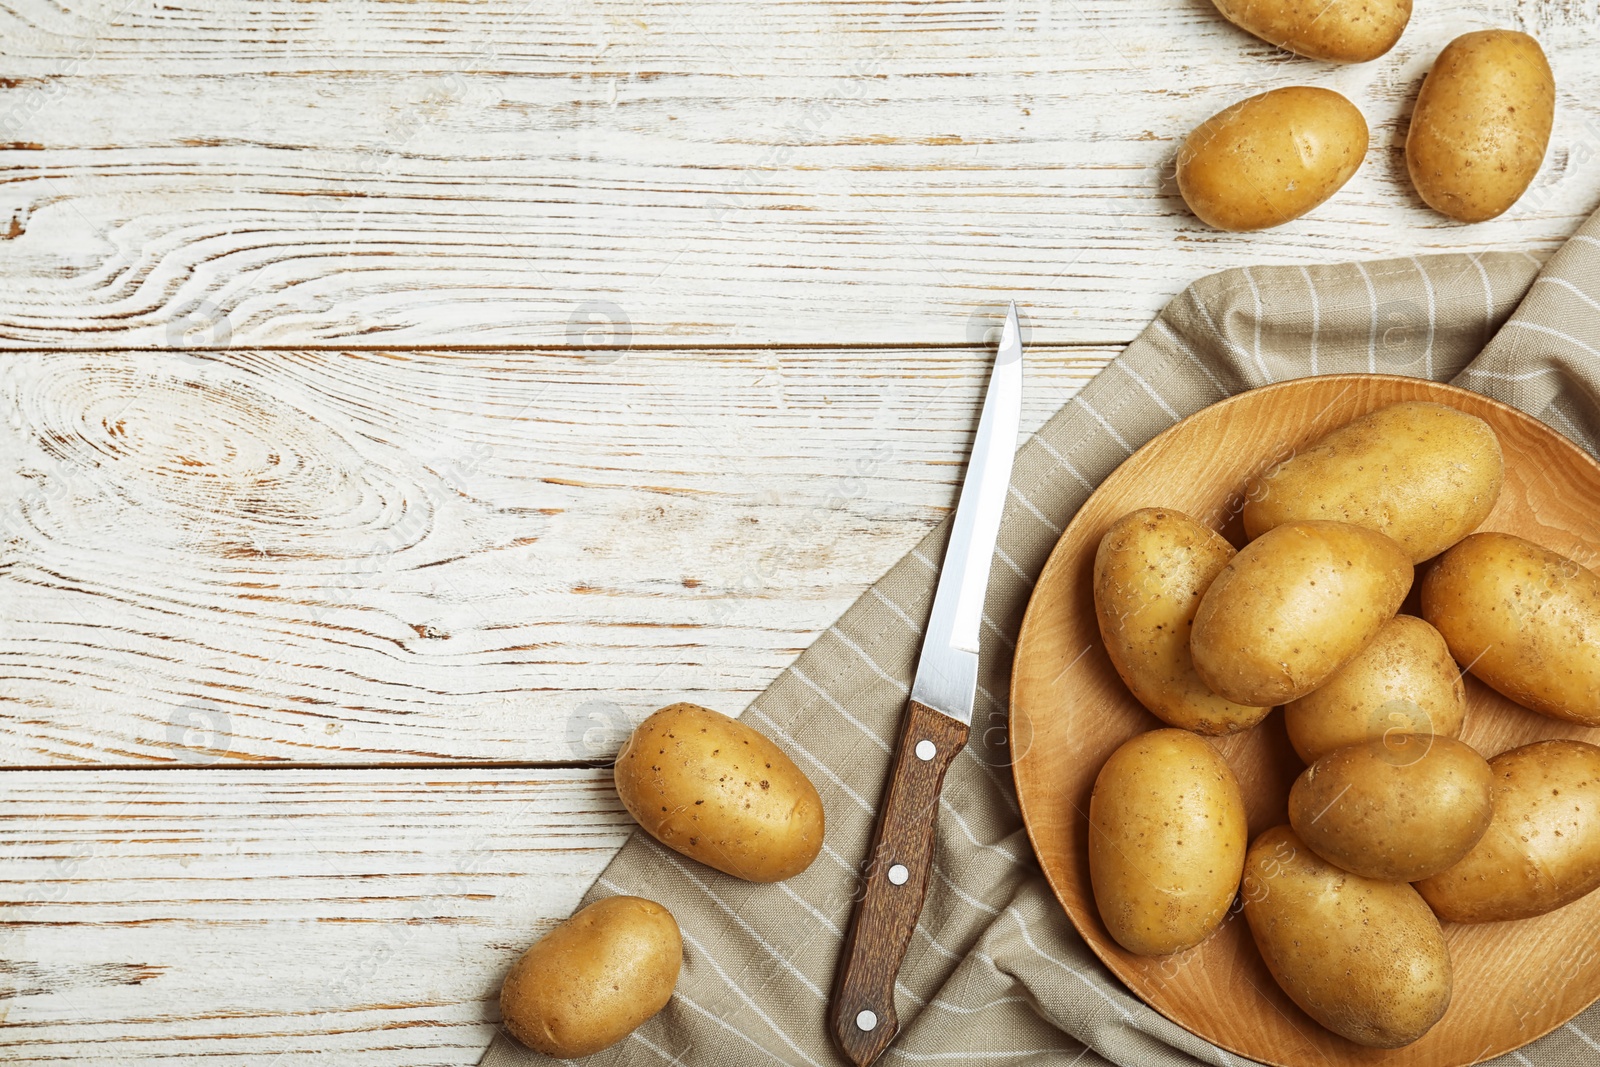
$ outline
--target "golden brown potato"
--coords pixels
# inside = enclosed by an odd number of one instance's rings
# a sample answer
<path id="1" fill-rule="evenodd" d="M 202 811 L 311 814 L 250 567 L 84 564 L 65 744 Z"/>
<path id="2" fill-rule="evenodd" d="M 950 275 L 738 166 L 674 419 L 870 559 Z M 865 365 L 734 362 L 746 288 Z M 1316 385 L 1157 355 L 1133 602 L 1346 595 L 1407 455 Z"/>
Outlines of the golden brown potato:
<path id="1" fill-rule="evenodd" d="M 1274 45 L 1314 59 L 1345 63 L 1365 62 L 1383 56 L 1398 41 L 1413 11 L 1411 0 L 1233 0 L 1213 0 L 1224 17 L 1246 31 Z"/>
<path id="2" fill-rule="evenodd" d="M 1553 124 L 1555 92 L 1552 72 L 1542 48 L 1532 36 L 1509 29 L 1466 33 L 1450 43 L 1437 58 L 1419 93 L 1406 142 L 1406 160 L 1411 179 L 1423 201 L 1442 213 L 1464 222 L 1482 221 L 1502 214 L 1518 200 L 1537 174 L 1545 154 Z"/>
<path id="3" fill-rule="evenodd" d="M 1372 642 L 1316 690 L 1284 707 L 1284 719 L 1289 739 L 1302 760 L 1309 765 L 1332 751 L 1359 742 L 1399 734 L 1434 734 L 1456 738 L 1462 729 L 1466 706 L 1465 685 L 1443 638 L 1431 625 L 1413 616 L 1397 615 L 1385 623 Z"/>
<path id="4" fill-rule="evenodd" d="M 1492 776 L 1488 763 L 1470 746 L 1450 738 L 1426 734 L 1395 734 L 1343 748 L 1323 757 L 1299 776 L 1289 794 L 1289 821 L 1300 838 L 1323 859 L 1351 873 L 1374 879 L 1410 882 L 1439 873 L 1466 856 L 1490 825 Z"/>
<path id="5" fill-rule="evenodd" d="M 1212 582 L 1196 613 L 1191 642 L 1194 665 L 1204 684 L 1227 699 L 1246 705 L 1274 705 L 1296 700 L 1318 687 L 1365 648 L 1402 604 L 1414 577 L 1410 560 L 1397 543 L 1374 531 L 1340 522 L 1304 521 L 1277 526 L 1242 549 Z"/>
<path id="6" fill-rule="evenodd" d="M 1442 920 L 1464 923 L 1492 922 L 1538 916 L 1573 902 L 1600 887 L 1600 748 L 1579 740 L 1559 739 L 1531 744 L 1496 756 L 1488 762 L 1494 777 L 1492 820 L 1488 831 L 1459 863 L 1418 884 L 1418 889 Z"/>
<path id="7" fill-rule="evenodd" d="M 543 1054 L 560 1058 L 584 1057 L 615 1044 L 667 1005 L 678 979 L 682 958 L 681 932 L 671 913 L 658 903 L 638 897 L 620 896 L 597 900 L 551 930 L 520 957 L 505 978 L 500 998 L 504 1026 L 518 1041 Z"/>
<path id="8" fill-rule="evenodd" d="M 1200 943 L 1219 926 L 1234 899 L 1243 866 L 1248 824 L 1238 781 L 1220 755 L 1203 738 L 1181 729 L 1162 729 L 1135 736 L 1115 751 L 1098 774 L 1090 803 L 1089 867 L 1097 907 L 1112 937 L 1130 952 L 1152 955 L 1180 951 Z"/>
<path id="9" fill-rule="evenodd" d="M 1318 857 L 1285 825 L 1264 831 L 1249 848 L 1243 885 L 1244 913 L 1255 941 L 1274 978 L 1294 1002 L 1325 1027 L 1360 1045 L 1395 1049 L 1419 1039 L 1443 1016 L 1452 995 L 1452 967 L 1439 923 L 1415 889 L 1408 884 L 1367 879 L 1341 870 Z"/>
<path id="10" fill-rule="evenodd" d="M 1486 519 L 1502 488 L 1504 466 L 1498 439 L 1485 421 L 1457 409 L 1429 402 L 1403 402 L 1377 409 L 1328 434 L 1274 469 L 1253 491 L 1242 512 L 1247 533 L 1252 539 L 1283 522 L 1312 519 L 1336 520 L 1370 528 L 1395 539 L 1417 563 L 1440 553 L 1469 534 Z"/>
<path id="11" fill-rule="evenodd" d="M 1200 220 L 1221 230 L 1252 231 L 1280 225 L 1306 214 L 1330 198 L 1359 168 L 1368 148 L 1368 128 L 1359 110 L 1339 93 L 1316 87 L 1286 87 L 1250 97 L 1207 119 L 1186 138 L 1177 156 L 1177 181 L 1184 200 Z"/>
<path id="12" fill-rule="evenodd" d="M 1270 707 L 1248 707 L 1224 700 L 1204 685 L 1194 671 L 1189 644 L 1191 624 L 1203 592 L 1235 553 L 1231 545 L 1220 535 L 1177 510 L 1148 508 L 1135 511 L 1112 524 L 1100 541 L 1094 562 L 1093 589 L 1100 630 L 1110 661 L 1135 697 L 1156 716 L 1171 725 L 1207 734 L 1225 734 L 1252 727 L 1270 711 Z"/>
<path id="13" fill-rule="evenodd" d="M 1441 632 L 1454 658 L 1485 683 L 1515 702 L 1548 716 L 1590 726 L 1600 725 L 1600 575 L 1561 555 L 1507 533 L 1480 533 L 1469 537 L 1446 553 L 1425 576 L 1421 592 L 1422 615 Z"/>
<path id="14" fill-rule="evenodd" d="M 824 810 L 813 784 L 770 739 L 741 722 L 688 702 L 661 708 L 642 722 L 621 749 L 614 770 L 616 788 L 625 807 L 646 831 L 668 847 L 730 875 L 755 882 L 775 882 L 805 871 L 821 850 L 825 826 Z"/>

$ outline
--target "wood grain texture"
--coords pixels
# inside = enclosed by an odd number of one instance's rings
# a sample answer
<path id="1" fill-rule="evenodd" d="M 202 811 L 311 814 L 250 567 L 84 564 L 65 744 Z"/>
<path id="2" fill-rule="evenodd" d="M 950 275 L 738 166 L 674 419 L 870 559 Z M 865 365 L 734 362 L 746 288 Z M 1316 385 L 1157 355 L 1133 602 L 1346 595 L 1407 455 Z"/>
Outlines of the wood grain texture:
<path id="1" fill-rule="evenodd" d="M 60 764 L 608 759 L 635 721 L 682 698 L 735 714 L 952 506 L 978 412 L 991 353 L 974 350 L 667 350 L 461 353 L 313 352 L 13 354 L 0 363 L 0 521 L 0 761 L 16 767 Z M 1031 349 L 1022 429 L 1031 432 L 1111 356 L 1108 349 Z"/>
<path id="2" fill-rule="evenodd" d="M 1535 920 L 1444 928 L 1454 967 L 1454 995 L 1445 1016 L 1422 1039 L 1398 1051 L 1363 1048 L 1320 1028 L 1279 989 L 1261 959 L 1236 904 L 1213 937 L 1191 951 L 1162 957 L 1137 957 L 1114 943 L 1098 915 L 1087 865 L 1087 812 L 1095 778 L 1109 754 L 1131 736 L 1163 725 L 1130 695 L 1106 656 L 1096 627 L 1091 578 L 1096 545 L 1111 523 L 1136 507 L 1176 507 L 1242 545 L 1241 509 L 1254 481 L 1294 450 L 1378 406 L 1406 399 L 1448 403 L 1487 420 L 1499 436 L 1506 461 L 1505 485 L 1482 529 L 1516 533 L 1594 568 L 1600 563 L 1591 503 L 1600 498 L 1600 466 L 1572 443 L 1530 416 L 1476 394 L 1420 379 L 1337 374 L 1257 389 L 1205 409 L 1148 443 L 1106 480 L 1070 523 L 1042 573 L 1021 629 L 1013 677 L 1011 734 L 1033 740 L 1014 766 L 1019 798 L 1040 864 L 1069 917 L 1097 955 L 1140 997 L 1184 1027 L 1242 1056 L 1282 1067 L 1461 1067 L 1514 1049 L 1570 1019 L 1600 995 L 1592 933 L 1600 922 L 1600 892 Z M 1210 739 L 1239 778 L 1253 836 L 1287 821 L 1286 796 L 1302 766 L 1288 740 L 1280 714 L 1247 732 Z M 1562 736 L 1600 743 L 1600 731 L 1544 717 L 1520 707 L 1467 676 L 1468 710 L 1460 738 L 1486 757 L 1537 740 Z"/>
<path id="3" fill-rule="evenodd" d="M 866 855 L 861 862 L 862 884 L 841 949 L 840 961 L 828 1009 L 830 1027 L 840 1048 L 857 1067 L 868 1067 L 882 1055 L 899 1031 L 894 987 L 910 941 L 921 914 L 933 868 L 936 817 L 946 771 L 968 742 L 969 724 L 947 716 L 913 699 L 904 710 L 899 736 Z M 925 759 L 916 749 L 923 742 L 934 746 Z M 862 1012 L 871 1012 L 871 1027 L 861 1027 Z M 897 885 L 890 874 L 904 867 L 904 876 Z"/>
<path id="4" fill-rule="evenodd" d="M 200 1062 L 229 1065 L 475 1065 L 498 1022 L 498 989 L 506 969 L 525 948 L 570 912 L 632 827 L 603 771 L 230 770 L 198 768 L 179 771 L 8 771 L 0 781 L 0 1043 L 7 1063 L 115 1065 Z"/>
<path id="5" fill-rule="evenodd" d="M 1600 202 L 1600 19 L 1592 3 L 1423 4 L 1395 51 L 1373 63 L 1340 68 L 1283 54 L 1224 22 L 1205 0 L 1082 3 L 742 2 L 446 3 L 185 0 L 153 6 L 108 0 L 68 8 L 43 0 L 10 0 L 0 12 L 8 62 L 0 99 L 0 346 L 80 346 L 567 343 L 588 334 L 659 341 L 950 343 L 966 337 L 972 311 L 1012 295 L 1028 305 L 1042 342 L 1125 342 L 1188 280 L 1225 267 L 1270 261 L 1321 262 L 1449 249 L 1549 250 Z M 1428 210 L 1409 187 L 1401 151 L 1415 89 L 1440 48 L 1463 30 L 1505 25 L 1534 31 L 1551 57 L 1560 95 L 1545 167 L 1521 203 L 1500 220 L 1464 227 Z M 1170 176 L 1177 143 L 1205 117 L 1267 87 L 1309 82 L 1342 90 L 1367 114 L 1374 146 L 1364 167 L 1333 201 L 1292 225 L 1252 236 L 1216 233 L 1189 216 Z"/>

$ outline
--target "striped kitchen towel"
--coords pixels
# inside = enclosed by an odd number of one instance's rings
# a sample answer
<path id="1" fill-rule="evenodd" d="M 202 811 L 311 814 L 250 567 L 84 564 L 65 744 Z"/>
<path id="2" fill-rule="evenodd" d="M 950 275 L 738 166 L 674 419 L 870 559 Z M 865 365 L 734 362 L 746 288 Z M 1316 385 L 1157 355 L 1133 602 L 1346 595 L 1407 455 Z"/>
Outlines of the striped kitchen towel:
<path id="1" fill-rule="evenodd" d="M 1522 408 L 1594 452 L 1600 436 L 1600 222 L 1597 215 L 1543 267 L 1524 254 L 1444 255 L 1334 266 L 1246 268 L 1204 278 L 1179 295 L 1131 345 L 1020 449 L 988 595 L 979 693 L 971 744 L 950 770 L 939 813 L 935 876 L 898 987 L 902 1031 L 884 1063 L 1234 1065 L 1240 1060 L 1177 1027 L 1130 995 L 1078 938 L 1040 875 L 1022 826 L 1005 751 L 1006 696 L 1014 641 L 1033 583 L 1063 527 L 1097 484 L 1140 445 L 1178 420 L 1233 393 L 1289 378 L 1335 372 L 1388 372 L 1451 381 Z M 661 901 L 683 928 L 686 963 L 668 1008 L 621 1044 L 584 1062 L 609 1066 L 786 1064 L 828 1067 L 844 1063 L 825 1027 L 825 1010 L 843 933 L 930 603 L 946 531 L 940 527 L 872 587 L 746 710 L 744 719 L 782 745 L 817 785 L 827 808 L 828 838 L 821 857 L 804 874 L 779 885 L 751 885 L 695 864 L 636 832 L 585 899 L 628 893 Z M 1600 1063 L 1599 1006 L 1500 1062 L 1562 1067 Z M 501 1033 L 481 1062 L 487 1067 L 523 1067 L 545 1061 Z"/>

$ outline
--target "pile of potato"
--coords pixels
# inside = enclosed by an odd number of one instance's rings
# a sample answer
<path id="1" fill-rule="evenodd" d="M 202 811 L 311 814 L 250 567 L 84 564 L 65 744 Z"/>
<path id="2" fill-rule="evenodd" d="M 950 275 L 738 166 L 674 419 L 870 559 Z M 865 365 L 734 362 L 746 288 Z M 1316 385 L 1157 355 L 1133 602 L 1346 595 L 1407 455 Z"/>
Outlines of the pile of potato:
<path id="1" fill-rule="evenodd" d="M 1238 553 L 1217 533 L 1174 509 L 1140 509 L 1115 522 L 1098 545 L 1093 574 L 1094 605 L 1109 658 L 1135 698 L 1171 727 L 1138 735 L 1115 751 L 1098 774 L 1090 805 L 1089 867 L 1097 907 L 1111 936 L 1131 953 L 1166 954 L 1197 946 L 1221 925 L 1237 897 L 1265 964 L 1289 996 L 1320 1024 L 1358 1044 L 1391 1049 L 1417 1040 L 1443 1015 L 1451 997 L 1452 969 L 1440 922 L 1490 922 L 1544 915 L 1600 887 L 1600 747 L 1576 740 L 1549 740 L 1485 758 L 1460 739 L 1467 700 L 1458 664 L 1508 698 L 1543 715 L 1600 727 L 1600 577 L 1572 560 L 1505 532 L 1473 533 L 1494 507 L 1504 478 L 1500 442 L 1484 421 L 1443 404 L 1400 403 L 1364 415 L 1279 465 L 1252 492 L 1242 515 L 1249 542 Z M 1250 729 L 1281 705 L 1290 741 L 1307 765 L 1288 795 L 1287 821 L 1248 841 L 1239 781 L 1205 737 Z M 1397 614 L 1412 587 L 1416 565 L 1431 559 L 1420 589 L 1421 618 Z"/>
<path id="2" fill-rule="evenodd" d="M 805 870 L 822 850 L 825 814 L 815 786 L 771 740 L 744 723 L 690 703 L 678 703 L 661 709 L 644 720 L 623 745 L 614 768 L 615 787 L 627 811 L 658 841 L 684 855 L 737 878 L 760 883 L 780 882 Z M 513 965 L 502 986 L 501 1004 L 504 1026 L 519 1042 L 547 1055 L 563 1058 L 587 1056 L 618 1042 L 666 1005 L 675 987 L 682 960 L 682 934 L 668 908 L 641 897 L 619 896 L 595 901 L 546 934 Z"/>
<path id="3" fill-rule="evenodd" d="M 1462 34 L 1441 51 L 1417 99 L 1406 144 L 1407 171 L 1422 200 L 1443 214 L 1465 222 L 1483 221 L 1507 211 L 1530 185 L 1543 160 L 1553 124 L 1555 93 L 1552 71 L 1538 42 L 1527 34 L 1507 29 Z M 1177 158 L 1177 181 L 1186 203 L 1203 222 L 1223 230 L 1248 231 L 1274 227 L 1300 217 L 1326 201 L 1354 175 L 1368 152 L 1368 126 L 1359 109 L 1341 94 L 1325 88 L 1298 86 L 1268 91 L 1235 104 L 1202 123 L 1184 141 Z M 1214 0 L 1221 13 L 1243 29 L 1275 45 L 1312 58 L 1347 64 L 1376 59 L 1395 45 L 1410 18 L 1411 0 Z"/>

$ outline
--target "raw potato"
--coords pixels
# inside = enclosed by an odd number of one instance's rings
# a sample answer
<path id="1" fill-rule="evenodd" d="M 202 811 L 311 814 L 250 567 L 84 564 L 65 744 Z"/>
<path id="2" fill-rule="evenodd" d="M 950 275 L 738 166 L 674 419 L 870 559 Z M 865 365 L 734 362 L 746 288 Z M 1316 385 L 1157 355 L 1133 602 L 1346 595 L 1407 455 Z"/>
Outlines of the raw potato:
<path id="1" fill-rule="evenodd" d="M 545 1055 L 561 1058 L 585 1057 L 617 1043 L 666 1005 L 678 979 L 682 958 L 681 934 L 672 914 L 662 905 L 640 897 L 620 896 L 595 901 L 549 932 L 525 952 L 509 971 L 501 990 L 501 1009 L 506 1029 L 520 1042 Z"/>
<path id="2" fill-rule="evenodd" d="M 1432 734 L 1456 738 L 1462 729 L 1466 706 L 1465 685 L 1443 638 L 1429 623 L 1410 615 L 1398 615 L 1384 624 L 1372 642 L 1319 688 L 1284 707 L 1284 721 L 1291 744 L 1307 765 L 1339 748 L 1377 738 L 1401 734 Z"/>
<path id="3" fill-rule="evenodd" d="M 1246 814 L 1238 781 L 1220 755 L 1201 737 L 1181 729 L 1162 729 L 1138 735 L 1118 748 L 1099 771 L 1090 803 L 1089 867 L 1097 907 L 1111 935 L 1129 952 L 1152 955 L 1181 951 L 1200 943 L 1220 925 L 1235 897 L 1243 866 L 1247 837 Z"/>
<path id="4" fill-rule="evenodd" d="M 1412 13 L 1412 0 L 1214 0 L 1219 11 L 1232 23 L 1269 43 L 1308 57 L 1332 62 L 1353 63 L 1369 61 L 1387 53 L 1399 39 Z"/>
<path id="5" fill-rule="evenodd" d="M 616 788 L 625 807 L 646 831 L 668 847 L 730 875 L 755 882 L 775 882 L 791 877 L 808 868 L 821 849 L 826 824 L 822 804 L 813 784 L 771 740 L 741 722 L 688 702 L 662 708 L 643 721 L 621 749 L 614 770 Z"/>
<path id="6" fill-rule="evenodd" d="M 1136 510 L 1113 524 L 1099 542 L 1094 564 L 1093 589 L 1100 631 L 1111 662 L 1136 699 L 1167 724 L 1207 734 L 1223 734 L 1249 728 L 1261 720 L 1271 708 L 1239 705 L 1219 697 L 1201 682 L 1192 665 L 1189 642 L 1192 621 L 1202 594 L 1235 553 L 1225 538 L 1175 509 Z"/>
<path id="7" fill-rule="evenodd" d="M 1377 530 L 1403 545 L 1415 563 L 1433 557 L 1461 540 L 1480 525 L 1492 509 L 1503 485 L 1504 463 L 1498 439 L 1486 421 L 1449 406 L 1425 402 L 1403 402 L 1377 409 L 1330 433 L 1274 469 L 1253 491 L 1242 512 L 1247 533 L 1252 539 L 1283 522 L 1311 519 L 1342 521 Z"/>
<path id="8" fill-rule="evenodd" d="M 1190 648 L 1198 675 L 1213 691 L 1237 703 L 1260 706 L 1295 701 L 1318 687 L 1359 653 L 1397 611 L 1414 580 L 1411 561 L 1397 543 L 1372 530 L 1334 521 L 1291 522 L 1274 528 L 1242 549 L 1215 579 L 1203 597 L 1194 622 Z"/>
<path id="9" fill-rule="evenodd" d="M 1493 776 L 1488 763 L 1470 746 L 1448 737 L 1400 733 L 1350 746 L 1323 757 L 1299 776 L 1289 795 L 1289 818 L 1296 833 L 1318 856 L 1342 869 L 1367 878 L 1411 882 L 1437 874 L 1465 857 L 1490 826 Z"/>
<path id="10" fill-rule="evenodd" d="M 1316 208 L 1339 190 L 1360 167 L 1368 147 L 1368 127 L 1359 110 L 1339 93 L 1316 87 L 1286 87 L 1250 97 L 1207 119 L 1186 138 L 1177 156 L 1177 181 L 1184 200 L 1202 221 L 1220 230 L 1256 231 L 1286 223 Z"/>
<path id="11" fill-rule="evenodd" d="M 1464 222 L 1482 221 L 1502 214 L 1516 202 L 1534 179 L 1544 158 L 1553 124 L 1555 91 L 1552 72 L 1542 48 L 1532 36 L 1508 29 L 1467 33 L 1453 40 L 1440 54 L 1419 93 L 1406 143 L 1407 169 L 1420 197 L 1437 211 Z"/>
<path id="12" fill-rule="evenodd" d="M 1323 1026 L 1360 1045 L 1396 1049 L 1422 1037 L 1444 1014 L 1452 993 L 1452 967 L 1438 920 L 1411 885 L 1363 878 L 1328 864 L 1311 851 L 1288 826 L 1280 826 L 1263 832 L 1250 847 L 1244 879 L 1244 913 L 1255 941 L 1272 974 L 1291 999 Z"/>
<path id="13" fill-rule="evenodd" d="M 1503 753 L 1488 762 L 1494 776 L 1492 823 L 1475 848 L 1456 865 L 1418 884 L 1418 889 L 1440 918 L 1451 922 L 1474 923 L 1521 919 L 1541 915 L 1572 902 L 1600 887 L 1600 748 L 1582 741 L 1559 739 L 1535 743 Z"/>
<path id="14" fill-rule="evenodd" d="M 1421 594 L 1422 614 L 1441 632 L 1454 658 L 1485 683 L 1515 702 L 1548 716 L 1590 726 L 1600 725 L 1600 576 L 1570 559 L 1515 536 L 1502 533 L 1477 533 L 1444 554 L 1424 579 Z"/>

